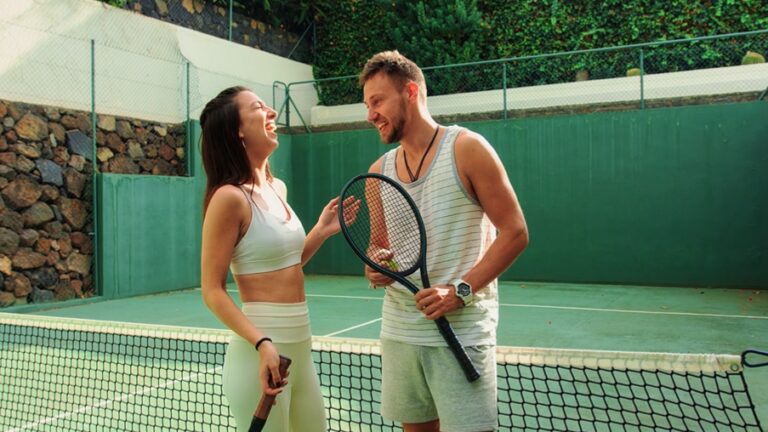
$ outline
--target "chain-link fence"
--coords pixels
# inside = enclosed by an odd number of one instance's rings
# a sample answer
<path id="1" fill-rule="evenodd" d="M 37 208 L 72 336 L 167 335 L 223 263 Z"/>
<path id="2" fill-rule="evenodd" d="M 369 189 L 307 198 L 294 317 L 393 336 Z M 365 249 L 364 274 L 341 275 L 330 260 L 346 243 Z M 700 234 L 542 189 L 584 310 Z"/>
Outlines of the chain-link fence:
<path id="1" fill-rule="evenodd" d="M 130 123 L 132 128 L 167 128 L 182 124 L 198 115 L 205 103 L 226 87 L 240 85 L 250 88 L 270 103 L 276 105 L 283 104 L 285 92 L 274 92 L 271 85 L 216 71 L 206 70 L 187 61 L 178 49 L 178 41 L 169 36 L 167 29 L 159 28 L 153 33 L 151 25 L 133 41 L 93 40 L 84 35 L 71 36 L 0 20 L 0 100 L 81 111 L 91 126 L 81 125 L 84 133 L 93 141 L 94 151 L 98 154 L 97 147 L 110 146 L 112 151 L 122 146 L 114 142 L 107 142 L 109 132 L 118 132 L 127 148 L 128 141 L 137 139 L 135 131 L 116 131 L 111 117 Z M 183 169 L 171 173 L 184 175 L 189 170 Z M 105 162 L 104 155 L 96 161 Z"/>
<path id="2" fill-rule="evenodd" d="M 647 106 L 681 105 L 727 100 L 754 100 L 768 85 L 768 64 L 763 62 L 768 53 L 768 30 L 633 45 L 519 57 L 463 64 L 423 67 L 428 89 L 430 110 L 434 115 L 465 116 L 475 119 L 508 117 L 567 111 L 589 112 L 610 109 L 643 108 Z M 356 75 L 287 84 L 290 97 L 316 91 L 322 107 L 313 109 L 312 126 L 365 120 L 365 111 L 344 105 L 361 103 L 363 96 Z M 291 126 L 301 125 L 302 119 L 288 117 L 283 124 Z"/>
<path id="3" fill-rule="evenodd" d="M 190 141 L 189 121 L 197 117 L 205 104 L 227 86 L 246 85 L 270 103 L 282 103 L 281 95 L 271 102 L 272 85 L 220 72 L 230 68 L 200 59 L 221 48 L 221 42 L 208 39 L 202 48 L 195 44 L 205 36 L 181 35 L 164 23 L 116 9 L 95 7 L 89 2 L 51 3 L 49 14 L 35 14 L 21 5 L 5 9 L 0 21 L 0 190 L 0 234 L 15 240 L 0 251 L 0 307 L 96 295 L 101 288 L 96 276 L 99 214 L 99 176 L 103 173 L 192 176 L 189 155 L 197 144 Z M 50 16 L 72 16 L 72 20 L 49 20 Z M 124 32 L 130 28 L 142 29 L 126 38 Z M 226 45 L 237 53 L 244 48 Z M 251 67 L 237 71 L 243 76 Z"/>
<path id="4" fill-rule="evenodd" d="M 74 109 L 91 110 L 91 46 L 90 41 L 67 36 L 57 35 L 41 30 L 0 20 L 0 65 L 2 65 L 2 79 L 0 79 L 0 98 L 28 102 L 26 103 L 69 107 Z"/>
<path id="5" fill-rule="evenodd" d="M 258 2 L 239 0 L 126 0 L 123 5 L 125 9 L 236 43 L 270 52 L 280 56 L 307 63 L 312 62 L 315 54 L 314 23 L 307 19 L 297 22 L 302 10 L 306 5 L 286 1 L 282 2 Z"/>

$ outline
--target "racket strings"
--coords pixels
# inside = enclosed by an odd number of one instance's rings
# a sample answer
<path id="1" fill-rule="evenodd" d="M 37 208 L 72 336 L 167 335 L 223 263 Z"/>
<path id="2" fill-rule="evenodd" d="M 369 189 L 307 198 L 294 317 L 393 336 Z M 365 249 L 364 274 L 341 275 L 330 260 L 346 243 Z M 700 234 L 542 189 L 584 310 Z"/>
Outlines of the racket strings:
<path id="1" fill-rule="evenodd" d="M 350 184 L 341 200 L 353 196 L 361 201 L 360 209 L 354 221 L 345 223 L 350 240 L 358 250 L 364 251 L 368 258 L 395 271 L 402 271 L 415 267 L 420 257 L 421 245 L 421 231 L 416 214 L 403 194 L 393 186 L 386 182 L 376 178 L 365 178 Z"/>

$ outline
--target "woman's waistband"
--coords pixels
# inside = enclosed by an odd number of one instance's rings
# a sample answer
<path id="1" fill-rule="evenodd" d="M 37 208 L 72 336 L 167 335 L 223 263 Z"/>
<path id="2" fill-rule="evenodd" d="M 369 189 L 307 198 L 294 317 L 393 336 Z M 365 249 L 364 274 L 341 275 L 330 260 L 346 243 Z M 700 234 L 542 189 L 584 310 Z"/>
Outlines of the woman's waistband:
<path id="1" fill-rule="evenodd" d="M 242 311 L 246 316 L 265 336 L 269 337 L 276 343 L 293 343 L 311 339 L 311 333 L 308 308 L 306 302 L 292 303 L 247 302 L 242 304 Z"/>

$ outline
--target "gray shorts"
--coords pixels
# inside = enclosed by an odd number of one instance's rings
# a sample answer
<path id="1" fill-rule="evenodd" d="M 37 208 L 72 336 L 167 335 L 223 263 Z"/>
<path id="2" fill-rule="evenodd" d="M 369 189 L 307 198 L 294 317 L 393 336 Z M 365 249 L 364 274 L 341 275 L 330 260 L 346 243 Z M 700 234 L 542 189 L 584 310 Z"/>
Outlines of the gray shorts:
<path id="1" fill-rule="evenodd" d="M 420 346 L 382 339 L 382 416 L 393 421 L 404 423 L 425 423 L 439 418 L 441 432 L 479 432 L 496 430 L 498 423 L 495 346 L 480 346 L 464 347 L 481 375 L 479 379 L 471 383 L 467 381 L 463 372 L 452 352 L 446 347 L 436 347 Z"/>

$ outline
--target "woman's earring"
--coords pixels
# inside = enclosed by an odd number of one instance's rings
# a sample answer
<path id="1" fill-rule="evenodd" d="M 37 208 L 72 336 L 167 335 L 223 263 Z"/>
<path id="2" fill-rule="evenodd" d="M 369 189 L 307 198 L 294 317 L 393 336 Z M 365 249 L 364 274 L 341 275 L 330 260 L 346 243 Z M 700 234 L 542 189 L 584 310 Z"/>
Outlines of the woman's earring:
<path id="1" fill-rule="evenodd" d="M 241 139 L 241 143 L 244 149 L 246 147 L 245 143 L 243 139 Z"/>

